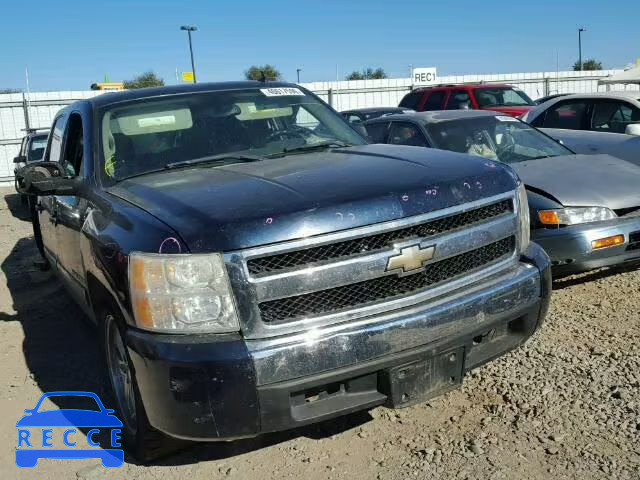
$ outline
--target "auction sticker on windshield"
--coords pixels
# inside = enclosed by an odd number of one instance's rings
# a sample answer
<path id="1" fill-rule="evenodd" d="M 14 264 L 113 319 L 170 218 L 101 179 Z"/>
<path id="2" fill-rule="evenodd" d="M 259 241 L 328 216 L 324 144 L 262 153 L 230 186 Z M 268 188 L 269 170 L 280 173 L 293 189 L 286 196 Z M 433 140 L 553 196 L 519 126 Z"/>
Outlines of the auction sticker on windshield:
<path id="1" fill-rule="evenodd" d="M 497 120 L 504 122 L 517 122 L 519 121 L 515 118 L 510 116 L 506 116 L 500 115 L 495 117 L 497 118 Z"/>
<path id="2" fill-rule="evenodd" d="M 261 92 L 266 96 L 272 97 L 277 96 L 302 96 L 306 95 L 298 88 L 286 87 L 280 87 L 278 88 L 270 88 L 260 89 Z"/>

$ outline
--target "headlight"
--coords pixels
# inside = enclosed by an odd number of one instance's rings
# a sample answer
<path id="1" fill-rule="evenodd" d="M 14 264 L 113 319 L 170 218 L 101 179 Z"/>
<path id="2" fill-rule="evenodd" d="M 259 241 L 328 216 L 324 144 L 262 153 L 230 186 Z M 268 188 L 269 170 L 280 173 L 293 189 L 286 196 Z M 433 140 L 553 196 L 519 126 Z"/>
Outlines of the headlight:
<path id="1" fill-rule="evenodd" d="M 239 325 L 234 302 L 222 256 L 218 254 L 200 254 L 196 255 L 180 254 L 172 255 L 137 253 L 132 253 L 129 258 L 129 281 L 133 311 L 137 326 L 143 329 L 179 333 L 226 333 L 239 331 Z"/>
<path id="2" fill-rule="evenodd" d="M 520 252 L 524 252 L 528 248 L 530 240 L 530 215 L 526 191 L 523 183 L 519 183 L 517 190 L 517 201 L 519 224 L 519 238 Z"/>
<path id="3" fill-rule="evenodd" d="M 617 218 L 616 214 L 608 208 L 602 207 L 571 207 L 567 208 L 550 210 L 542 210 L 538 212 L 538 217 L 541 223 L 545 225 L 561 226 L 562 225 L 570 225 L 593 222 L 609 220 Z"/>

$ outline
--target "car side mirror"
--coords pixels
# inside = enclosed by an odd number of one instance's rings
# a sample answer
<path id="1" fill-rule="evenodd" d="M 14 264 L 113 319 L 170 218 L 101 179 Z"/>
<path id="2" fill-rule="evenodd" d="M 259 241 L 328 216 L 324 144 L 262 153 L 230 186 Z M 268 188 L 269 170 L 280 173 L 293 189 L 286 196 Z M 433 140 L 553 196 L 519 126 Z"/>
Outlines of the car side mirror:
<path id="1" fill-rule="evenodd" d="M 628 124 L 625 129 L 625 134 L 637 136 L 640 136 L 640 123 L 631 123 L 633 124 Z"/>
<path id="2" fill-rule="evenodd" d="M 16 187 L 19 192 L 24 194 L 45 196 L 50 195 L 75 195 L 78 191 L 82 183 L 81 179 L 77 177 L 70 178 L 65 176 L 60 164 L 56 162 L 40 162 L 21 168 L 16 174 Z"/>
<path id="3" fill-rule="evenodd" d="M 78 192 L 80 181 L 78 178 L 72 178 L 50 177 L 52 178 L 40 179 L 29 182 L 25 193 L 38 196 L 59 195 L 65 195 L 69 196 L 74 195 Z"/>
<path id="4" fill-rule="evenodd" d="M 20 163 L 26 163 L 26 156 L 22 155 L 20 155 L 15 157 L 14 156 L 13 163 L 17 164 Z"/>

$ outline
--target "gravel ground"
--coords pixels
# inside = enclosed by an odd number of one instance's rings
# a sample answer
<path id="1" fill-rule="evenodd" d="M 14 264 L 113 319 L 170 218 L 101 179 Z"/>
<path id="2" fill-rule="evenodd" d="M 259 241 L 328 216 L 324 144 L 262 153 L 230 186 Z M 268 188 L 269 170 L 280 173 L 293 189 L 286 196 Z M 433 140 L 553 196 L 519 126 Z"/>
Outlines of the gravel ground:
<path id="1" fill-rule="evenodd" d="M 25 211 L 9 189 L 0 189 L 0 281 L 9 288 L 0 288 L 0 377 L 5 387 L 0 390 L 1 438 L 0 478 L 130 479 L 157 478 L 188 479 L 196 478 L 267 479 L 297 478 L 316 479 L 404 479 L 408 478 L 457 479 L 640 479 L 640 270 L 602 270 L 556 281 L 552 307 L 543 329 L 522 348 L 468 375 L 462 388 L 430 402 L 400 411 L 379 408 L 305 429 L 224 444 L 198 444 L 146 467 L 128 459 L 123 468 L 106 471 L 97 460 L 41 460 L 35 469 L 19 469 L 13 464 L 17 435 L 15 424 L 25 408 L 30 408 L 45 390 L 88 390 L 97 392 L 109 406 L 110 402 L 91 327 L 83 320 L 83 315 L 54 277 L 34 266 L 37 255 Z"/>

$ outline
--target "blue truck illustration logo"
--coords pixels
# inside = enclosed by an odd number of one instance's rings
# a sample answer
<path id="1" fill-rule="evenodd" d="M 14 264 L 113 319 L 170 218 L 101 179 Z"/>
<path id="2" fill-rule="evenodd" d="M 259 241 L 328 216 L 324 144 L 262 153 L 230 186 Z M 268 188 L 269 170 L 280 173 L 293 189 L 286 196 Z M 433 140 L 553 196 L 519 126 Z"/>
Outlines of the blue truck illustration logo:
<path id="1" fill-rule="evenodd" d="M 18 447 L 16 451 L 16 466 L 24 468 L 34 468 L 40 458 L 65 459 L 99 458 L 104 467 L 113 468 L 121 467 L 124 462 L 124 454 L 120 444 L 121 421 L 113 414 L 114 410 L 106 409 L 97 395 L 91 392 L 71 391 L 57 391 L 43 394 L 33 409 L 25 409 L 25 415 L 17 422 L 18 432 Z M 94 399 L 100 410 L 63 409 L 39 411 L 44 400 L 49 397 L 64 397 L 89 397 Z M 110 429 L 110 448 L 106 448 L 94 439 L 100 432 L 100 428 Z M 61 439 L 64 445 L 71 448 L 54 448 L 53 427 L 65 427 Z M 76 429 L 80 427 L 91 427 L 85 435 Z"/>

